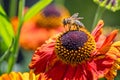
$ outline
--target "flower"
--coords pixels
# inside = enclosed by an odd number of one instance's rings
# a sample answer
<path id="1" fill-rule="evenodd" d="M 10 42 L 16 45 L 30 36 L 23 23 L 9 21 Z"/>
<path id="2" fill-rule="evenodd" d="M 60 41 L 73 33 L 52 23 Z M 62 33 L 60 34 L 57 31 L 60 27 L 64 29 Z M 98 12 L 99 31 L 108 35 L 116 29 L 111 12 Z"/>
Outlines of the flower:
<path id="1" fill-rule="evenodd" d="M 48 79 L 44 74 L 45 73 L 41 73 L 38 75 L 36 75 L 32 72 L 34 71 L 29 71 L 31 72 L 23 72 L 25 73 L 17 72 L 10 72 L 8 75 L 7 73 L 3 74 L 0 76 L 0 80 L 50 80 L 52 79 Z"/>
<path id="2" fill-rule="evenodd" d="M 113 41 L 118 32 L 118 30 L 115 30 L 111 32 L 108 36 L 103 35 L 102 32 L 102 28 L 104 24 L 105 23 L 101 20 L 100 20 L 97 25 L 95 29 L 93 30 L 91 34 L 84 28 L 74 29 L 72 25 L 70 29 L 71 30 L 66 30 L 63 32 L 56 35 L 51 38 L 44 44 L 36 50 L 29 65 L 29 68 L 34 70 L 35 74 L 40 74 L 38 73 L 44 72 L 47 76 L 48 77 L 53 79 L 54 80 L 97 80 L 100 78 L 104 77 L 108 78 L 109 74 L 114 75 L 113 70 L 117 70 L 119 68 L 112 68 L 116 66 L 113 64 L 120 66 L 118 63 L 120 62 L 118 59 L 120 58 L 120 43 L 115 45 L 114 41 Z M 112 48 L 116 48 L 115 46 L 119 47 L 119 49 L 117 48 L 117 53 L 114 53 L 114 49 L 110 49 Z"/>
<path id="3" fill-rule="evenodd" d="M 101 6 L 113 11 L 115 11 L 120 10 L 120 0 L 93 0 L 93 1 Z"/>
<path id="4" fill-rule="evenodd" d="M 38 14 L 34 17 L 33 16 L 33 20 L 35 20 L 38 25 L 42 27 L 47 27 L 48 29 L 51 28 L 55 28 L 59 26 L 62 26 L 62 23 L 61 23 L 64 18 L 69 17 L 69 11 L 62 5 L 56 5 L 52 3 L 53 4 L 51 4 L 48 6 Z"/>
<path id="5" fill-rule="evenodd" d="M 51 36 L 54 34 L 58 33 L 58 32 L 63 30 L 63 26 L 62 28 L 63 25 L 61 23 L 63 19 L 64 18 L 69 16 L 69 11 L 63 6 L 58 6 L 54 4 L 51 4 L 48 6 L 36 15 L 31 19 L 28 21 L 24 22 L 24 23 L 21 30 L 20 37 L 20 44 L 22 48 L 30 50 L 34 50 L 38 47 L 42 45 L 45 41 L 46 40 Z M 11 23 L 12 22 L 15 33 L 17 32 L 18 18 L 15 17 L 11 19 Z"/>

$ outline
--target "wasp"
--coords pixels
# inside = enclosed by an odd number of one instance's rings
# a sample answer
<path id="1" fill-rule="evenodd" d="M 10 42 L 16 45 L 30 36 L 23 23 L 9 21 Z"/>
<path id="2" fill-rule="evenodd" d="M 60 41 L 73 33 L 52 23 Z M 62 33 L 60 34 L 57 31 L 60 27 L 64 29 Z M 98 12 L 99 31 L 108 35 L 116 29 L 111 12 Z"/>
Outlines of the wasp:
<path id="1" fill-rule="evenodd" d="M 69 31 L 73 25 L 75 27 L 78 29 L 85 26 L 84 25 L 83 23 L 78 20 L 83 19 L 83 17 L 78 17 L 79 13 L 76 13 L 71 16 L 71 17 L 63 19 L 63 22 L 64 26 L 69 26 Z"/>

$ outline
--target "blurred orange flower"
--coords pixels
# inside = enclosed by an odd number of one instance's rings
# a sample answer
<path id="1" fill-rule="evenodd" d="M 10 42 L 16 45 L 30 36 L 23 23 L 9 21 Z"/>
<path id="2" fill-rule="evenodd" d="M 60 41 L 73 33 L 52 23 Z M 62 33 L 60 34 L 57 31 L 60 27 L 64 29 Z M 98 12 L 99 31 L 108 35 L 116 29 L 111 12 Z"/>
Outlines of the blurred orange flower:
<path id="1" fill-rule="evenodd" d="M 40 74 L 38 73 L 44 72 L 47 76 L 48 77 L 53 79 L 54 80 L 98 80 L 99 78 L 106 77 L 108 80 L 108 76 L 110 75 L 114 75 L 114 73 L 117 73 L 113 71 L 117 71 L 119 69 L 120 65 L 120 42 L 116 42 L 119 44 L 113 43 L 113 41 L 118 32 L 118 30 L 115 30 L 108 35 L 109 36 L 104 36 L 102 33 L 102 28 L 104 24 L 105 23 L 101 20 L 100 20 L 96 27 L 92 32 L 91 34 L 84 28 L 79 28 L 79 30 L 73 30 L 65 31 L 56 35 L 51 38 L 44 44 L 36 50 L 34 54 L 33 55 L 32 60 L 29 65 L 29 68 L 34 70 L 35 74 Z M 110 77 L 109 79 L 112 78 L 112 80 L 115 76 L 114 77 Z M 117 66 L 117 67 L 114 66 L 118 65 Z"/>
<path id="2" fill-rule="evenodd" d="M 36 75 L 32 72 L 34 71 L 29 71 L 31 72 L 24 72 L 23 74 L 20 72 L 12 72 L 8 74 L 7 73 L 3 74 L 0 76 L 0 80 L 50 80 L 52 79 L 48 79 L 44 74 L 45 73 L 41 73 L 38 75 Z"/>
<path id="3" fill-rule="evenodd" d="M 30 20 L 24 23 L 21 30 L 20 39 L 20 44 L 23 48 L 27 49 L 31 49 L 34 50 L 42 44 L 51 36 L 54 34 L 55 34 L 63 30 L 62 23 L 63 18 L 68 17 L 69 15 L 69 13 L 67 9 L 63 6 L 58 6 L 54 4 L 51 4 L 48 6 L 40 12 L 40 13 L 35 16 Z M 19 18 L 15 17 L 11 19 L 11 21 L 13 25 L 15 33 L 17 32 L 18 19 Z"/>

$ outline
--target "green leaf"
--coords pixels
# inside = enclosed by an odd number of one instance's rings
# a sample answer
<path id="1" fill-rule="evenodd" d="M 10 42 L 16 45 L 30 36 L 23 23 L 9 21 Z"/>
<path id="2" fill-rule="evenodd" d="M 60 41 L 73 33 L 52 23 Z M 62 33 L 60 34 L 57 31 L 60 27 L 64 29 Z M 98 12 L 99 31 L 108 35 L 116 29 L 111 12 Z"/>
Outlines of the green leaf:
<path id="1" fill-rule="evenodd" d="M 98 80 L 107 80 L 105 78 L 101 78 Z"/>
<path id="2" fill-rule="evenodd" d="M 1 5 L 0 6 L 0 35 L 3 40 L 7 46 L 8 47 L 11 42 L 12 38 L 13 37 L 14 37 L 13 27 L 12 26 L 9 19 L 8 18 L 8 17 L 5 12 Z"/>
<path id="3" fill-rule="evenodd" d="M 24 17 L 24 21 L 26 21 L 33 17 L 35 15 L 41 10 L 46 7 L 46 6 L 52 2 L 52 0 L 40 0 L 40 1 L 33 5 L 27 12 Z"/>
<path id="4" fill-rule="evenodd" d="M 0 12 L 5 15 L 6 15 L 6 14 L 1 5 L 0 3 Z"/>
<path id="5" fill-rule="evenodd" d="M 115 80 L 120 80 L 120 70 L 118 70 L 117 75 L 115 78 Z"/>

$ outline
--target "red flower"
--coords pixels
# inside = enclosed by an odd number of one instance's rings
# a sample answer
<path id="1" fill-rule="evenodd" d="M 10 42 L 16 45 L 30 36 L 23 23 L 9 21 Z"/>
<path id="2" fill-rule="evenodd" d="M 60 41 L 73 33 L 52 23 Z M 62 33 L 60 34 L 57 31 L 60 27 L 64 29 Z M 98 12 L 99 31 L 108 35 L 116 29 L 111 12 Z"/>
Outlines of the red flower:
<path id="1" fill-rule="evenodd" d="M 29 68 L 34 70 L 35 73 L 38 74 L 42 72 L 44 72 L 48 77 L 53 79 L 54 80 L 96 80 L 102 77 L 107 77 L 108 74 L 112 74 L 112 67 L 114 67 L 114 64 L 118 64 L 120 61 L 117 60 L 120 58 L 120 51 L 119 49 L 114 47 L 116 49 L 118 50 L 117 53 L 118 54 L 114 53 L 113 54 L 108 50 L 111 50 L 111 46 L 113 47 L 113 40 L 118 32 L 118 30 L 115 30 L 108 35 L 109 36 L 104 36 L 102 33 L 102 27 L 104 24 L 102 20 L 101 20 L 91 34 L 84 28 L 79 28 L 79 30 L 74 30 L 72 29 L 56 35 L 48 40 L 48 41 L 36 50 L 34 54 L 33 55 L 31 63 L 29 64 Z M 113 69 L 115 70 L 119 69 L 117 68 Z M 117 46 L 120 48 L 120 45 Z M 114 49 L 112 51 L 114 52 Z"/>

